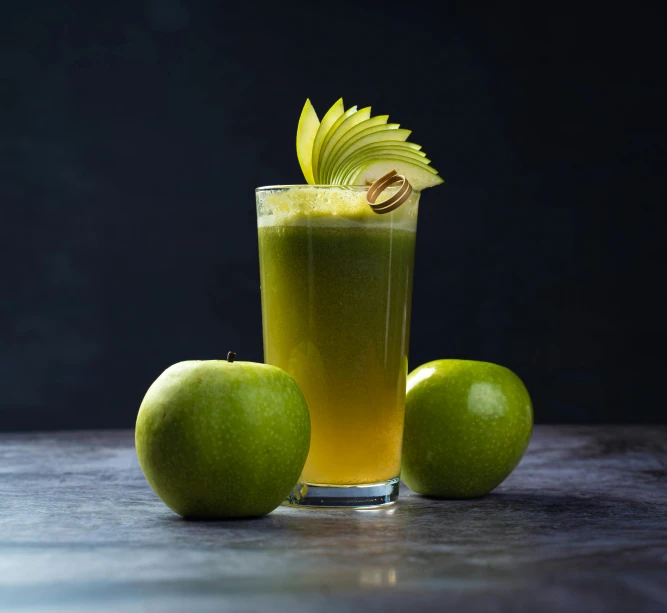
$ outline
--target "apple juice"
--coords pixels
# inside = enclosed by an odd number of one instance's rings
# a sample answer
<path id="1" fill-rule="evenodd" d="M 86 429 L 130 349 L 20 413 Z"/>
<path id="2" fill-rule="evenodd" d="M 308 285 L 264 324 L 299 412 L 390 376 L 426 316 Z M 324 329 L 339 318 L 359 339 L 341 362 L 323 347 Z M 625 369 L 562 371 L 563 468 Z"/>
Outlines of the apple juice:
<path id="1" fill-rule="evenodd" d="M 365 188 L 296 186 L 287 188 L 263 188 L 258 191 L 258 225 L 265 362 L 290 372 L 303 391 L 311 416 L 311 446 L 300 482 L 311 484 L 342 485 L 378 483 L 399 477 L 405 403 L 409 333 L 418 199 L 417 192 L 402 207 L 384 216 L 373 213 L 365 202 Z"/>

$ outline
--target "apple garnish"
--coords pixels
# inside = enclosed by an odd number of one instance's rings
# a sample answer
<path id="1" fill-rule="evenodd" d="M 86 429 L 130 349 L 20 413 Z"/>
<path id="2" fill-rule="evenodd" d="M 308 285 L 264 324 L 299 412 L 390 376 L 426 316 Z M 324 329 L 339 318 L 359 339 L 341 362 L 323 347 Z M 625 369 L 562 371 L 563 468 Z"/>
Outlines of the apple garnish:
<path id="1" fill-rule="evenodd" d="M 406 177 L 415 190 L 420 190 L 440 184 L 444 181 L 430 165 L 430 161 L 421 150 L 421 146 L 407 141 L 411 131 L 400 128 L 400 124 L 388 123 L 389 115 L 371 117 L 371 107 L 359 109 L 355 106 L 345 110 L 342 97 L 329 109 L 320 122 L 310 100 L 306 101 L 300 117 L 297 132 L 297 156 L 307 183 L 313 185 L 371 185 L 378 179 L 393 170 Z"/>
<path id="2" fill-rule="evenodd" d="M 298 159 L 303 173 L 306 180 L 309 184 L 315 184 L 312 167 L 312 152 L 314 140 L 320 124 L 319 120 L 310 100 L 307 100 L 302 111 L 299 121 L 297 131 L 297 139 L 296 143 Z"/>

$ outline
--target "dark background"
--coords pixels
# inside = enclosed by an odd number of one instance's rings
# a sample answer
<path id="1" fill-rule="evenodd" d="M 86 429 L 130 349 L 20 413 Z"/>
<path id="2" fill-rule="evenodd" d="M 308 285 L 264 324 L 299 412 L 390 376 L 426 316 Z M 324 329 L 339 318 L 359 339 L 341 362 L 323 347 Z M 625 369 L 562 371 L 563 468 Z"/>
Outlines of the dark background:
<path id="1" fill-rule="evenodd" d="M 145 388 L 171 363 L 185 359 L 222 357 L 233 348 L 242 360 L 262 360 L 260 299 L 253 188 L 260 185 L 303 182 L 293 146 L 298 117 L 307 96 L 321 115 L 341 95 L 348 105 L 370 106 L 410 129 L 447 182 L 421 196 L 410 368 L 433 358 L 456 357 L 498 362 L 518 372 L 533 396 L 537 422 L 664 422 L 664 335 L 665 177 L 665 74 L 661 53 L 664 25 L 657 15 L 634 6 L 579 6 L 576 11 L 505 3 L 483 8 L 475 3 L 328 5 L 310 2 L 294 10 L 279 2 L 229 4 L 212 0 L 173 0 L 94 2 L 25 1 L 2 4 L 0 26 L 6 35 L 0 62 L 2 76 L 0 199 L 0 430 L 132 426 Z"/>

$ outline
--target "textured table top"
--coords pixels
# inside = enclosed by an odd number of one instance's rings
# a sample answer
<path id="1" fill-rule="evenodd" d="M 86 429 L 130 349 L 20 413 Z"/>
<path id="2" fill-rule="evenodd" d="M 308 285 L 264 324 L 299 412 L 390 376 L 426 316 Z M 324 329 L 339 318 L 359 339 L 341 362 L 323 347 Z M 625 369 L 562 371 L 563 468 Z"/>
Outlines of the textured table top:
<path id="1" fill-rule="evenodd" d="M 0 435 L 0 611 L 134 612 L 365 611 L 407 610 L 514 611 L 624 611 L 667 611 L 667 427 L 537 427 L 525 459 L 509 479 L 492 495 L 472 501 L 439 501 L 420 497 L 403 488 L 398 505 L 379 511 L 299 510 L 282 507 L 263 519 L 220 522 L 187 522 L 167 510 L 151 491 L 140 472 L 130 431 Z"/>

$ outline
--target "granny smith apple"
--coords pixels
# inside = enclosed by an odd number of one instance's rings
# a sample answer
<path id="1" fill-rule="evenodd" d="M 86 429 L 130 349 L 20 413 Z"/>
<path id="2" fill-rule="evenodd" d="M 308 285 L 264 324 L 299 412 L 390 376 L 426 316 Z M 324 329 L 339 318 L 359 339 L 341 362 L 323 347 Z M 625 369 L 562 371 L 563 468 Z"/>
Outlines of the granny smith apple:
<path id="1" fill-rule="evenodd" d="M 302 392 L 292 377 L 278 367 L 250 362 L 235 362 L 231 351 L 228 360 L 186 361 L 175 364 L 162 373 L 147 391 L 139 410 L 136 426 L 135 441 L 140 465 L 150 485 L 167 506 L 180 515 L 190 518 L 218 518 L 262 516 L 274 510 L 287 496 L 299 478 L 308 454 L 310 442 L 310 416 Z"/>
<path id="2" fill-rule="evenodd" d="M 408 377 L 401 476 L 405 484 L 415 492 L 430 496 L 446 498 L 471 498 L 484 495 L 499 485 L 512 471 L 520 461 L 529 443 L 533 422 L 533 410 L 531 400 L 524 384 L 511 370 L 488 362 L 447 359 L 430 362 L 415 369 Z"/>

